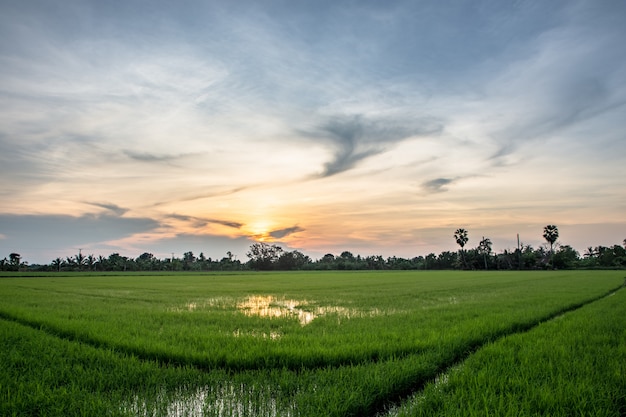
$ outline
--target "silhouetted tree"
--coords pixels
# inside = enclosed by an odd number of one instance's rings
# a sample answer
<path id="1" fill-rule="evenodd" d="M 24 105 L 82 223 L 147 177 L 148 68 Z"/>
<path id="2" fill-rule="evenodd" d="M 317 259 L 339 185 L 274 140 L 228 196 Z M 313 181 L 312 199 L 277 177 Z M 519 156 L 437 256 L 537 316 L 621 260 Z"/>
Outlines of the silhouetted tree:
<path id="1" fill-rule="evenodd" d="M 278 259 L 276 263 L 277 269 L 284 270 L 297 270 L 302 269 L 311 262 L 311 259 L 306 255 L 299 251 L 295 250 L 290 252 L 283 252 Z"/>
<path id="2" fill-rule="evenodd" d="M 269 270 L 273 269 L 274 263 L 278 260 L 284 250 L 276 245 L 271 245 L 264 242 L 257 242 L 250 246 L 250 251 L 246 255 L 250 258 L 249 263 L 252 268 L 258 270 Z"/>
<path id="3" fill-rule="evenodd" d="M 433 253 L 430 253 L 425 257 L 424 262 L 424 269 L 434 269 L 437 260 L 437 256 Z"/>
<path id="4" fill-rule="evenodd" d="M 128 266 L 129 258 L 122 256 L 118 253 L 114 253 L 109 256 L 107 260 L 108 270 L 121 271 L 126 271 Z"/>
<path id="5" fill-rule="evenodd" d="M 553 260 L 554 252 L 554 245 L 558 239 L 559 235 L 558 229 L 556 225 L 548 225 L 544 227 L 543 236 L 546 241 L 550 244 L 550 263 L 552 264 L 552 268 L 554 268 Z"/>
<path id="6" fill-rule="evenodd" d="M 492 248 L 492 243 L 490 239 L 488 238 L 483 237 L 479 244 L 478 249 L 479 251 L 483 256 L 485 270 L 489 269 L 488 268 L 487 260 L 487 256 L 490 255 Z"/>
<path id="7" fill-rule="evenodd" d="M 9 258 L 9 266 L 10 270 L 19 271 L 19 269 L 21 265 L 21 255 L 18 253 L 10 253 Z"/>
<path id="8" fill-rule="evenodd" d="M 60 272 L 61 268 L 63 264 L 63 260 L 59 257 L 58 257 L 54 259 L 51 264 L 57 272 Z"/>
<path id="9" fill-rule="evenodd" d="M 555 268 L 562 269 L 566 269 L 575 267 L 577 262 L 579 258 L 579 253 L 570 246 L 569 245 L 565 245 L 560 247 L 558 251 L 554 254 L 553 259 L 553 263 Z"/>
<path id="10" fill-rule="evenodd" d="M 80 270 L 82 270 L 85 265 L 86 261 L 86 259 L 84 255 L 82 255 L 82 251 L 83 250 L 79 249 L 79 253 L 75 255 L 74 262 L 75 266 Z"/>
<path id="11" fill-rule="evenodd" d="M 193 267 L 194 262 L 195 264 L 196 259 L 192 251 L 188 251 L 183 254 L 183 269 L 186 270 L 191 270 Z"/>
<path id="12" fill-rule="evenodd" d="M 465 265 L 464 247 L 468 240 L 468 231 L 462 228 L 460 228 L 455 231 L 454 236 L 456 242 L 460 247 L 461 254 L 463 265 L 464 267 Z"/>

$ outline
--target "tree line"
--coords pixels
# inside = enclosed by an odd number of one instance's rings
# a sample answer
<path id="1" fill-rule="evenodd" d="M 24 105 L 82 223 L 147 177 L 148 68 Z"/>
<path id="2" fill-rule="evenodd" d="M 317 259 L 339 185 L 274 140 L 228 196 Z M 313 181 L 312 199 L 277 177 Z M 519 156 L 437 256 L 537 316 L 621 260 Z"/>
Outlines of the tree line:
<path id="1" fill-rule="evenodd" d="M 344 251 L 338 256 L 328 253 L 316 261 L 298 250 L 286 251 L 277 245 L 260 242 L 253 243 L 247 253 L 247 262 L 241 262 L 230 252 L 220 259 L 206 258 L 202 252 L 196 257 L 192 251 L 185 252 L 181 258 L 171 257 L 160 259 L 147 252 L 134 259 L 114 253 L 107 257 L 82 254 L 81 250 L 75 255 L 64 258 L 56 258 L 48 265 L 28 265 L 18 253 L 12 253 L 0 261 L 0 271 L 179 271 L 302 270 L 437 270 L 454 269 L 477 270 L 518 270 L 596 268 L 626 268 L 626 238 L 622 245 L 588 247 L 582 256 L 570 246 L 558 243 L 559 232 L 556 225 L 547 225 L 542 232 L 547 244 L 535 248 L 518 242 L 518 246 L 515 250 L 506 249 L 498 253 L 493 253 L 491 240 L 483 236 L 476 248 L 466 248 L 470 236 L 466 229 L 458 228 L 452 236 L 461 249 L 457 251 L 446 251 L 410 258 L 354 255 L 349 251 Z"/>

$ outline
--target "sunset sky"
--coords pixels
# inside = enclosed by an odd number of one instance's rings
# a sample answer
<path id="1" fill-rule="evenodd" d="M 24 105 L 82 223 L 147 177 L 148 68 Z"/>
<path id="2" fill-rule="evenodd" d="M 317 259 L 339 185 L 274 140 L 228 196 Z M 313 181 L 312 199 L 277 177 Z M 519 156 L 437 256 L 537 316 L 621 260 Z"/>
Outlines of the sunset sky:
<path id="1" fill-rule="evenodd" d="M 253 241 L 269 242 L 316 257 L 348 250 L 355 254 L 411 257 L 458 249 L 452 235 L 459 226 L 469 230 L 469 247 L 477 246 L 482 236 L 491 238 L 496 252 L 516 247 L 516 233 L 526 244 L 541 245 L 544 225 L 557 224 L 561 242 L 582 251 L 588 246 L 621 244 L 626 234 L 626 3 L 621 0 L 555 1 L 333 1 L 275 0 L 247 1 L 42 1 L 0 0 L 0 259 L 15 251 L 32 264 L 81 253 L 107 256 L 114 252 L 134 258 L 146 251 L 162 258 L 190 251 L 221 259 L 229 250 L 242 260 Z"/>

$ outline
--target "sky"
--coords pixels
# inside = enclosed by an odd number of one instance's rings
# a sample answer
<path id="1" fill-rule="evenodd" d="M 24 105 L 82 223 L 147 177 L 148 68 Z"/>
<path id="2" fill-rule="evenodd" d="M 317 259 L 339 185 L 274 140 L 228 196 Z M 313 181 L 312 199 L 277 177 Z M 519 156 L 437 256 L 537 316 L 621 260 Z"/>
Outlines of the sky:
<path id="1" fill-rule="evenodd" d="M 244 262 L 251 243 L 265 242 L 300 251 L 316 259 L 328 253 L 411 257 L 459 249 L 452 235 L 458 227 L 469 230 L 468 247 L 476 247 L 483 236 L 491 239 L 496 252 L 517 247 L 517 233 L 524 244 L 543 245 L 543 226 L 557 224 L 561 241 L 582 252 L 589 246 L 622 244 L 626 234 L 626 4 L 623 0 L 553 1 L 351 1 L 337 0 L 189 1 L 134 0 L 88 1 L 0 0 L 0 258 L 16 251 L 30 264 L 81 254 L 138 256 L 146 251 L 162 258 L 190 251 L 220 260 L 229 250 Z"/>

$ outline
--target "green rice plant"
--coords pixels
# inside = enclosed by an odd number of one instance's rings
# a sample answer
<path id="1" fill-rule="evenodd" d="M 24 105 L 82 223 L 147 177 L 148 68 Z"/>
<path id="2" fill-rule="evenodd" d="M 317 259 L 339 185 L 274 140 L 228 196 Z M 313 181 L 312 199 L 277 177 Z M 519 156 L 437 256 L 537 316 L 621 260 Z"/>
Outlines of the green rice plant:
<path id="1" fill-rule="evenodd" d="M 62 340 L 19 324 L 0 320 L 0 416 L 31 416 L 99 415 L 111 411 L 110 415 L 124 415 L 115 410 L 125 394 L 129 395 L 138 391 L 151 384 L 161 384 L 161 378 L 156 378 L 155 370 L 159 370 L 156 364 L 118 356 L 112 352 Z M 181 382 L 180 371 L 163 372 L 164 381 Z"/>
<path id="2" fill-rule="evenodd" d="M 28 345 L 15 349 L 3 346 L 3 351 L 22 352 L 38 371 L 24 373 L 25 386 L 4 384 L 27 405 L 38 404 L 27 392 L 38 385 L 59 407 L 82 403 L 40 384 L 38 373 L 64 374 L 55 369 L 67 369 L 67 357 L 81 356 L 72 349 L 106 352 L 116 360 L 90 360 L 85 372 L 98 377 L 69 373 L 67 386 L 86 387 L 76 391 L 76 398 L 95 398 L 119 414 L 162 416 L 172 415 L 343 416 L 373 415 L 387 403 L 394 402 L 479 347 L 602 297 L 622 284 L 623 278 L 617 271 L 596 272 L 474 273 L 448 271 L 432 273 L 406 272 L 348 273 L 253 273 L 233 275 L 75 276 L 0 280 L 0 316 L 29 335 L 31 346 L 62 344 L 60 367 Z M 268 308 L 292 308 L 287 314 L 265 316 L 255 313 L 246 301 L 253 297 L 268 301 Z M 83 381 L 100 378 L 113 394 Z M 128 367 L 121 384 L 117 373 L 110 374 L 107 368 Z M 304 324 L 298 312 L 308 312 L 316 317 Z M 148 366 L 143 372 L 135 372 L 135 367 Z"/>
<path id="3" fill-rule="evenodd" d="M 620 283 L 615 274 L 603 274 L 592 279 L 586 275 L 569 272 L 560 274 L 465 274 L 445 272 L 440 274 L 400 273 L 383 273 L 323 274 L 252 274 L 232 276 L 187 276 L 155 277 L 143 276 L 42 279 L 1 281 L 2 290 L 7 296 L 7 302 L 0 306 L 0 315 L 36 327 L 43 327 L 58 335 L 98 346 L 122 350 L 140 357 L 208 368 L 221 367 L 235 370 L 286 367 L 297 369 L 360 363 L 415 354 L 434 345 L 480 343 L 486 338 L 495 338 L 516 328 L 522 329 L 558 312 L 599 296 Z M 294 316 L 266 317 L 245 314 L 237 309 L 237 300 L 250 295 L 263 295 L 303 301 L 314 307 L 325 308 L 340 307 L 344 310 L 321 315 L 304 327 Z"/>
<path id="4" fill-rule="evenodd" d="M 151 361 L 144 361 L 134 357 L 58 338 L 41 331 L 6 320 L 0 320 L 0 415 L 5 416 L 180 416 L 198 416 L 253 415 L 266 416 L 287 415 L 288 405 L 281 404 L 278 381 L 283 381 L 283 387 L 293 382 L 293 377 L 283 372 L 264 374 L 246 372 L 234 375 L 222 370 L 204 372 L 188 367 L 174 367 Z"/>
<path id="5" fill-rule="evenodd" d="M 481 349 L 460 365 L 428 385 L 422 393 L 387 415 L 396 417 L 423 416 L 608 416 L 620 417 L 626 415 L 626 290 L 620 290 L 600 300 L 546 322 L 528 332 L 508 336 Z"/>

